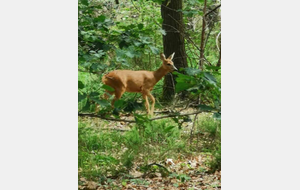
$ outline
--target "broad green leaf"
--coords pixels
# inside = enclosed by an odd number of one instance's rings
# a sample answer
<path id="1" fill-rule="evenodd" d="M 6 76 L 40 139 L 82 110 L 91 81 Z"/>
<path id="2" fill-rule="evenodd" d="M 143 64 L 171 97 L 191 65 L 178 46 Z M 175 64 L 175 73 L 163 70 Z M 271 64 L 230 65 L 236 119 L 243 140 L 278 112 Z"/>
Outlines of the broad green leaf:
<path id="1" fill-rule="evenodd" d="M 214 76 L 208 72 L 204 72 L 204 76 L 209 80 L 215 83 L 217 82 Z"/>
<path id="2" fill-rule="evenodd" d="M 145 26 L 142 24 L 138 24 L 138 29 L 142 30 L 141 29 Z"/>
<path id="3" fill-rule="evenodd" d="M 163 23 L 163 19 L 162 18 L 158 18 L 157 20 L 161 25 Z"/>
<path id="4" fill-rule="evenodd" d="M 82 81 L 78 81 L 78 87 L 79 89 L 83 89 L 84 87 L 84 83 L 83 85 Z"/>
<path id="5" fill-rule="evenodd" d="M 120 99 L 116 101 L 115 101 L 114 105 L 116 108 L 120 108 L 124 106 L 122 105 L 125 105 L 126 102 L 124 100 L 120 100 Z"/>
<path id="6" fill-rule="evenodd" d="M 175 128 L 175 126 L 169 126 L 165 128 L 164 131 L 166 133 L 170 132 L 171 130 Z"/>
<path id="7" fill-rule="evenodd" d="M 153 54 L 159 54 L 159 49 L 153 46 L 149 46 Z"/>
<path id="8" fill-rule="evenodd" d="M 107 85 L 103 84 L 102 87 L 103 88 L 109 91 L 113 91 L 111 92 L 115 91 L 114 88 L 111 87 Z"/>
<path id="9" fill-rule="evenodd" d="M 84 63 L 80 64 L 81 66 L 87 68 L 85 67 L 90 67 L 92 63 L 90 62 L 82 62 Z"/>
<path id="10" fill-rule="evenodd" d="M 104 22 L 106 17 L 103 15 L 102 15 L 98 17 L 98 19 L 100 22 Z"/>
<path id="11" fill-rule="evenodd" d="M 142 43 L 139 42 L 139 41 L 135 41 L 133 42 L 135 46 L 139 47 Z"/>
<path id="12" fill-rule="evenodd" d="M 88 6 L 88 0 L 81 0 L 81 3 L 84 5 Z"/>
<path id="13" fill-rule="evenodd" d="M 111 105 L 109 101 L 107 100 L 101 100 L 93 98 L 90 98 L 93 100 L 101 106 L 106 107 Z"/>
<path id="14" fill-rule="evenodd" d="M 181 91 L 186 90 L 194 86 L 188 83 L 181 82 L 177 82 L 175 88 L 176 88 L 175 92 L 176 90 L 176 93 L 181 92 Z"/>
<path id="15" fill-rule="evenodd" d="M 215 118 L 218 120 L 221 120 L 221 113 L 214 113 L 213 116 Z"/>
<path id="16" fill-rule="evenodd" d="M 82 109 L 81 111 L 90 111 L 90 107 L 91 105 L 89 101 L 87 101 L 85 105 Z"/>
<path id="17" fill-rule="evenodd" d="M 86 98 L 86 94 L 82 94 L 78 92 L 78 102 L 79 102 Z"/>
<path id="18" fill-rule="evenodd" d="M 210 111 L 215 110 L 215 108 L 201 104 L 201 105 L 198 106 L 199 109 L 205 111 Z"/>
<path id="19" fill-rule="evenodd" d="M 222 68 L 218 66 L 212 66 L 214 65 L 210 66 L 209 65 L 205 66 L 206 69 L 219 70 Z"/>
<path id="20" fill-rule="evenodd" d="M 201 70 L 189 67 L 188 67 L 184 69 L 187 74 L 193 76 L 198 74 L 201 73 Z"/>
<path id="21" fill-rule="evenodd" d="M 133 58 L 134 56 L 134 54 L 130 51 L 126 51 L 126 53 L 125 53 L 128 57 Z"/>
<path id="22" fill-rule="evenodd" d="M 166 35 L 166 31 L 165 30 L 160 28 L 159 31 L 162 35 Z"/>
<path id="23" fill-rule="evenodd" d="M 98 92 L 91 92 L 89 95 L 89 97 L 98 99 L 100 95 Z"/>

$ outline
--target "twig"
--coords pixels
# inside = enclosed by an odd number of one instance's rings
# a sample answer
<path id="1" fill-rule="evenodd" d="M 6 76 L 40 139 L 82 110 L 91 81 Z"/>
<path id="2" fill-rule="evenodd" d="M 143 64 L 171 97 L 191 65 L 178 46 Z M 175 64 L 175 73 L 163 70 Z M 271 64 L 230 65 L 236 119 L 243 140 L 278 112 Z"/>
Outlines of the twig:
<path id="1" fill-rule="evenodd" d="M 184 31 L 182 35 L 186 38 L 200 51 L 200 50 L 194 42 L 195 41 L 191 40 L 191 38 L 187 35 L 185 33 Z M 167 15 L 169 16 L 179 25 L 181 25 L 185 32 L 185 27 L 174 18 L 169 14 Z M 179 31 L 178 31 L 178 32 L 182 33 Z"/>
<path id="2" fill-rule="evenodd" d="M 132 3 L 136 10 L 140 13 L 140 11 L 135 5 L 133 1 L 134 0 L 131 0 Z"/>
<path id="3" fill-rule="evenodd" d="M 194 128 L 197 118 L 198 113 L 197 115 L 196 113 L 194 120 L 193 125 L 191 129 L 190 136 L 190 147 L 192 144 L 192 137 Z"/>
<path id="4" fill-rule="evenodd" d="M 176 28 L 170 25 L 166 24 L 161 24 L 167 26 L 173 29 L 180 34 L 186 39 L 191 42 L 194 47 L 195 47 L 200 51 L 199 47 L 198 47 L 190 37 L 183 32 L 180 31 Z M 160 27 L 160 25 L 154 20 L 153 20 L 156 25 Z M 174 18 L 168 14 L 173 20 Z M 175 32 L 173 31 L 165 31 L 168 32 Z M 175 21 L 177 22 L 176 19 Z"/>
<path id="5" fill-rule="evenodd" d="M 217 9 L 221 7 L 221 4 L 217 6 L 213 9 L 205 14 L 205 18 L 207 16 Z"/>
<path id="6" fill-rule="evenodd" d="M 162 4 L 160 5 L 168 9 L 173 11 L 178 12 L 178 10 L 170 8 L 165 5 Z"/>

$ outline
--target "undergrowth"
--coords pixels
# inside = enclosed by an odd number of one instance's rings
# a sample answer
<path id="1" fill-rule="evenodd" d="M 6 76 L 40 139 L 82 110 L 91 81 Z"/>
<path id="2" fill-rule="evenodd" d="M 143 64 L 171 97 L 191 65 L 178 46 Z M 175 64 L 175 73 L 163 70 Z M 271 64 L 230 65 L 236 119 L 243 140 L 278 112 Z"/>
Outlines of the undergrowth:
<path id="1" fill-rule="evenodd" d="M 132 125 L 130 130 L 126 131 L 110 130 L 104 130 L 103 127 L 108 122 L 101 122 L 95 125 L 95 122 L 90 122 L 87 120 L 80 120 L 78 127 L 78 159 L 79 177 L 83 176 L 90 179 L 99 179 L 110 177 L 117 177 L 123 175 L 127 175 L 131 169 L 144 166 L 150 163 L 162 163 L 168 158 L 176 159 L 180 156 L 184 155 L 186 156 L 203 152 L 210 154 L 212 158 L 207 164 L 211 169 L 211 171 L 220 170 L 221 165 L 220 126 L 220 122 L 209 116 L 200 116 L 193 132 L 192 140 L 190 145 L 190 129 L 186 127 L 179 127 L 178 124 L 171 119 L 166 119 L 151 121 L 141 116 L 140 118 L 136 118 L 137 123 Z"/>

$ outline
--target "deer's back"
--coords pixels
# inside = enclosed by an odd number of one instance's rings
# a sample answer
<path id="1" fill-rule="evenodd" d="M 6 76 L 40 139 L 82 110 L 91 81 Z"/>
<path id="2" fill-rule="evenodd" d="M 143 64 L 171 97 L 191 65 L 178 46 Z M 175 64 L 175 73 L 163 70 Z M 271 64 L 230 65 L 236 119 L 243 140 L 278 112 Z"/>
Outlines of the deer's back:
<path id="1" fill-rule="evenodd" d="M 144 89 L 152 89 L 155 84 L 154 76 L 152 71 L 141 71 L 121 70 L 114 70 L 116 71 L 112 71 L 105 75 L 102 79 L 103 83 L 112 87 L 115 89 L 118 88 L 124 88 L 129 92 L 140 92 Z"/>

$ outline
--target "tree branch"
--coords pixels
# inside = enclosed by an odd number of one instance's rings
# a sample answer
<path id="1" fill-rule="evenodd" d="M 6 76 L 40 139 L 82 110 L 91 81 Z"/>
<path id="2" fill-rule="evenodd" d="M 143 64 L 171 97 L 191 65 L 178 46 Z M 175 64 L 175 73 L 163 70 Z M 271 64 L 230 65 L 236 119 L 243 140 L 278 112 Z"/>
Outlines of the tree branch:
<path id="1" fill-rule="evenodd" d="M 216 7 L 205 14 L 205 18 L 207 16 L 217 9 L 221 7 L 221 4 L 217 6 Z"/>

